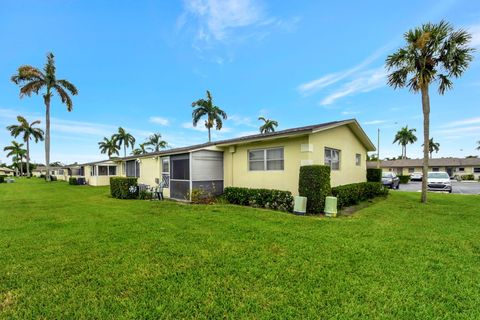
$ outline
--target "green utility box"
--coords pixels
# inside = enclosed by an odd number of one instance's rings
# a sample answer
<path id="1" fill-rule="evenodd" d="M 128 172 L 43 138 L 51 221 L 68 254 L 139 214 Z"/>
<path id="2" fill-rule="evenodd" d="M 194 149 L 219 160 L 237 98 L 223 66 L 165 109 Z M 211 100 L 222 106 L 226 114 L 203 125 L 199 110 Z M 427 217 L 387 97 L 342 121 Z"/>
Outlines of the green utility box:
<path id="1" fill-rule="evenodd" d="M 325 202 L 325 210 L 324 210 L 326 218 L 327 217 L 336 217 L 337 215 L 337 198 L 332 196 L 327 196 Z"/>
<path id="2" fill-rule="evenodd" d="M 306 210 L 307 198 L 305 197 L 299 196 L 295 196 L 294 199 L 294 210 L 293 210 L 295 214 L 304 215 L 306 214 Z"/>

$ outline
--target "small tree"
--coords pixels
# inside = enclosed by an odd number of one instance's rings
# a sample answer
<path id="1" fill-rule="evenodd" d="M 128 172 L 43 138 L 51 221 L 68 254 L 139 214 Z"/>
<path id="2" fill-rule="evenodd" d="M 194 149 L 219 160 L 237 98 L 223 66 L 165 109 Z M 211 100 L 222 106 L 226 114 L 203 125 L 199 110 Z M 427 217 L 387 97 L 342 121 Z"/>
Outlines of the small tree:
<path id="1" fill-rule="evenodd" d="M 397 143 L 398 142 L 402 147 L 402 154 L 401 158 L 406 159 L 406 147 L 408 144 L 412 144 L 417 141 L 417 137 L 415 136 L 414 132 L 416 132 L 416 129 L 408 129 L 408 126 L 404 127 L 396 133 L 393 143 Z"/>
<path id="2" fill-rule="evenodd" d="M 192 113 L 193 126 L 196 127 L 201 118 L 206 116 L 205 125 L 208 131 L 208 137 L 210 143 L 211 141 L 211 128 L 216 127 L 216 130 L 221 130 L 223 125 L 222 119 L 225 120 L 227 119 L 227 114 L 221 109 L 213 104 L 213 100 L 210 91 L 206 90 L 207 99 L 200 99 L 192 103 L 192 106 L 194 109 Z"/>
<path id="3" fill-rule="evenodd" d="M 261 116 L 257 119 L 264 122 L 263 123 L 258 130 L 263 134 L 271 132 L 275 132 L 276 128 L 277 126 L 278 128 L 278 122 L 274 120 L 268 119 L 262 116 Z"/>
<path id="4" fill-rule="evenodd" d="M 121 146 L 123 145 L 124 151 L 124 157 L 126 157 L 126 151 L 127 147 L 131 147 L 133 150 L 136 141 L 134 137 L 123 128 L 119 126 L 118 131 L 118 133 L 114 134 L 112 137 L 115 141 L 117 143 Z"/>

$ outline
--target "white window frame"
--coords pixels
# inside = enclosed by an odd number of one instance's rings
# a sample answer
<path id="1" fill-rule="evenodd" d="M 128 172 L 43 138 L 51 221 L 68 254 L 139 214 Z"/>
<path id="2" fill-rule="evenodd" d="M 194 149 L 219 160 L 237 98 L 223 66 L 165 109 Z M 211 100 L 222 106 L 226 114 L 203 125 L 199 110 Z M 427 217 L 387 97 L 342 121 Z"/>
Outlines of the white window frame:
<path id="1" fill-rule="evenodd" d="M 480 167 L 474 167 L 473 169 L 473 173 L 480 173 Z"/>
<path id="2" fill-rule="evenodd" d="M 361 158 L 362 160 L 361 154 L 357 153 L 356 152 L 355 159 L 355 165 L 357 166 L 361 166 L 361 161 L 362 163 Z"/>
<path id="3" fill-rule="evenodd" d="M 341 169 L 341 150 L 333 148 L 327 147 L 325 147 L 324 150 L 324 164 L 330 166 L 331 170 L 334 171 L 340 171 Z M 327 161 L 327 150 L 329 150 L 332 152 L 337 152 L 338 154 L 338 168 L 332 168 L 332 163 L 331 158 L 330 156 L 330 161 Z"/>
<path id="4" fill-rule="evenodd" d="M 284 148 L 285 147 L 282 146 L 278 147 L 266 148 L 256 149 L 252 149 L 248 150 L 247 155 L 248 166 L 248 170 L 252 172 L 265 171 L 284 171 L 285 169 L 285 153 Z M 251 167 L 250 153 L 252 152 L 256 152 L 257 151 L 263 151 L 263 168 L 262 170 L 252 170 Z M 281 158 L 267 159 L 267 151 L 271 151 L 269 150 L 281 150 L 282 152 L 282 156 Z M 268 169 L 268 161 L 282 161 L 283 163 L 283 168 L 281 169 Z M 261 162 L 262 160 L 253 160 L 253 162 Z"/>

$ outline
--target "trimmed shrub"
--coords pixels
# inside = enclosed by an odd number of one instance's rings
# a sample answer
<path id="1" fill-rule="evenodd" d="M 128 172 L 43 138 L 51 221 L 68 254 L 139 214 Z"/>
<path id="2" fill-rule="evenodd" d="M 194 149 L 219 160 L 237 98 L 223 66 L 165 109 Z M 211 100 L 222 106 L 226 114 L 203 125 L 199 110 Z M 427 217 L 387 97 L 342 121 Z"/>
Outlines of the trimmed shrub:
<path id="1" fill-rule="evenodd" d="M 140 192 L 139 190 L 138 199 L 141 200 L 151 200 L 152 198 L 152 193 L 150 191 L 146 190 L 141 190 Z"/>
<path id="2" fill-rule="evenodd" d="M 74 177 L 70 177 L 69 180 L 69 185 L 76 185 L 78 184 L 77 180 L 78 179 Z"/>
<path id="3" fill-rule="evenodd" d="M 110 190 L 112 197 L 120 199 L 137 199 L 139 195 L 139 190 L 137 182 L 137 178 L 127 177 L 110 177 Z"/>
<path id="4" fill-rule="evenodd" d="M 337 205 L 339 209 L 349 206 L 357 204 L 362 201 L 368 200 L 374 198 L 378 196 L 384 196 L 388 195 L 389 190 L 380 183 L 378 182 L 364 182 L 358 183 L 350 184 L 339 186 L 332 188 L 332 195 L 337 197 Z"/>
<path id="5" fill-rule="evenodd" d="M 299 182 L 299 195 L 302 196 L 307 197 L 307 213 L 319 213 L 324 211 L 326 195 L 327 196 L 331 194 L 330 177 L 330 167 L 323 165 L 309 165 L 300 167 Z"/>
<path id="6" fill-rule="evenodd" d="M 291 192 L 278 190 L 264 189 L 256 189 L 233 187 L 228 187 L 224 189 L 224 196 L 227 201 L 232 204 L 265 208 L 276 210 L 292 212 L 293 210 L 293 197 Z"/>
<path id="7" fill-rule="evenodd" d="M 398 176 L 401 184 L 407 184 L 410 180 L 410 176 L 408 175 L 400 175 Z"/>
<path id="8" fill-rule="evenodd" d="M 461 176 L 461 180 L 467 181 L 471 181 L 475 180 L 475 178 L 473 174 L 466 174 Z"/>
<path id="9" fill-rule="evenodd" d="M 366 177 L 368 182 L 381 182 L 382 174 L 382 169 L 372 168 L 368 168 L 367 171 L 367 177 Z"/>
<path id="10" fill-rule="evenodd" d="M 0 176 L 0 183 L 4 183 L 5 181 L 5 177 L 4 176 Z"/>

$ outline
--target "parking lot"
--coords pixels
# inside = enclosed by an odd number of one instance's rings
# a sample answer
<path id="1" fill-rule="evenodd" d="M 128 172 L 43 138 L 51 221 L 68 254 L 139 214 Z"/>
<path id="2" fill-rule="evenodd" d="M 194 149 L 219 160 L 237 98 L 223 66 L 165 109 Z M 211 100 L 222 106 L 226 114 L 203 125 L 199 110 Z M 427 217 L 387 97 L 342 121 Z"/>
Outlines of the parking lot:
<path id="1" fill-rule="evenodd" d="M 452 192 L 458 194 L 474 194 L 476 195 L 480 194 L 480 182 L 459 182 L 452 180 Z M 407 184 L 400 184 L 400 191 L 419 192 L 421 191 L 421 182 L 414 181 L 416 182 L 410 182 Z"/>

